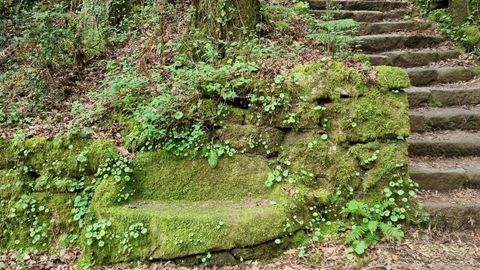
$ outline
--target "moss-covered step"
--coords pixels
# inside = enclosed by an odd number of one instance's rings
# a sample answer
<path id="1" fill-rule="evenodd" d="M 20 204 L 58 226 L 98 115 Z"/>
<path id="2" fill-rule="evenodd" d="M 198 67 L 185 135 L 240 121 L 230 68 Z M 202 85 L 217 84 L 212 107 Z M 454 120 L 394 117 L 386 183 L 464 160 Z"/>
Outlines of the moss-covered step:
<path id="1" fill-rule="evenodd" d="M 379 54 L 374 54 L 368 55 L 371 65 L 386 65 L 403 67 L 407 67 L 424 66 L 429 64 L 433 62 L 455 58 L 456 58 L 462 53 L 460 50 L 452 49 L 423 49 L 419 50 L 404 50 L 392 51 Z"/>
<path id="2" fill-rule="evenodd" d="M 409 20 L 403 21 L 391 21 L 371 22 L 367 22 L 359 23 L 358 32 L 359 35 L 373 35 L 384 34 L 402 31 L 411 31 L 424 30 L 430 28 L 433 24 L 430 22 L 421 22 Z"/>
<path id="3" fill-rule="evenodd" d="M 409 112 L 411 129 L 414 132 L 420 132 L 438 130 L 453 130 L 457 129 L 464 130 L 480 130 L 480 109 L 473 107 L 469 108 L 461 107 L 447 107 L 443 108 L 428 107 L 424 108 L 415 108 Z"/>
<path id="4" fill-rule="evenodd" d="M 92 205 L 93 212 L 97 220 L 108 220 L 110 224 L 108 235 L 122 235 L 133 224 L 143 223 L 148 229 L 148 233 L 138 246 L 126 258 L 122 252 L 122 245 L 117 241 L 105 242 L 103 249 L 94 249 L 95 260 L 106 262 L 115 262 L 135 259 L 146 260 L 150 259 L 165 260 L 206 253 L 254 246 L 283 237 L 300 229 L 300 223 L 291 224 L 291 219 L 295 214 L 300 222 L 306 213 L 302 207 L 297 207 L 294 198 L 281 191 L 281 187 L 269 188 L 265 185 L 269 169 L 266 159 L 258 156 L 237 155 L 221 159 L 215 170 L 203 159 L 189 159 L 177 158 L 163 151 L 139 154 L 135 161 L 132 185 L 128 190 L 134 190 L 135 194 L 127 203 L 117 204 L 117 198 L 122 189 L 111 179 L 104 181 L 97 190 Z"/>
<path id="5" fill-rule="evenodd" d="M 336 6 L 340 6 L 343 10 L 367 10 L 384 11 L 388 11 L 394 9 L 408 8 L 409 3 L 408 2 L 376 0 L 367 0 L 369 1 L 361 0 L 335 0 L 331 1 L 327 0 L 311 0 L 309 1 L 311 9 L 324 9 L 329 5 L 327 4 L 332 4 Z"/>
<path id="6" fill-rule="evenodd" d="M 230 250 L 235 248 L 250 247 L 280 238 L 288 234 L 285 229 L 296 229 L 286 227 L 289 218 L 283 206 L 270 199 L 257 199 L 251 198 L 245 201 L 136 201 L 122 207 L 112 207 L 103 209 L 97 208 L 95 212 L 98 218 L 105 218 L 112 222 L 111 230 L 119 234 L 128 230 L 130 225 L 141 222 L 149 229 L 147 235 L 130 255 L 127 260 L 137 259 L 146 260 L 165 260 L 212 252 Z M 121 246 L 115 243 L 111 244 L 107 243 L 104 249 L 95 251 L 95 256 L 97 260 L 112 262 L 122 261 L 126 259 L 121 252 Z"/>
<path id="7" fill-rule="evenodd" d="M 475 105 L 480 104 L 480 85 L 463 86 L 459 85 L 457 86 L 452 86 L 448 87 L 442 86 L 420 87 L 411 87 L 404 90 L 408 95 L 409 105 L 413 108 L 427 105 L 439 107 L 463 105 Z"/>
<path id="8" fill-rule="evenodd" d="M 403 17 L 409 13 L 409 9 L 397 9 L 386 12 L 384 11 L 356 10 L 339 10 L 333 11 L 333 16 L 335 20 L 342 19 L 352 19 L 358 22 L 377 22 L 390 19 L 398 19 Z M 314 10 L 313 13 L 317 16 L 322 16 L 327 11 L 318 10 Z"/>

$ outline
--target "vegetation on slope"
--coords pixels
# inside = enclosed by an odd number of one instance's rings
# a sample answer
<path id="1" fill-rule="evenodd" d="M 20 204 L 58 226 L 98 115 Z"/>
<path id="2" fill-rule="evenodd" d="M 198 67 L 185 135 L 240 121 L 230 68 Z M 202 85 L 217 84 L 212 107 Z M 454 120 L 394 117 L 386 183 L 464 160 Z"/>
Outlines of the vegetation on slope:
<path id="1" fill-rule="evenodd" d="M 84 261 L 114 262 L 131 259 L 167 259 L 203 253 L 201 260 L 210 259 L 212 251 L 242 248 L 272 240 L 279 246 L 300 229 L 310 236 L 306 244 L 318 241 L 329 232 L 341 235 L 352 248 L 351 254 L 363 254 L 368 247 L 384 238 L 402 238 L 402 223 L 416 221 L 418 212 L 413 198 L 416 186 L 407 175 L 405 138 L 409 135 L 406 95 L 399 90 L 409 86 L 408 76 L 398 68 L 371 67 L 363 56 L 353 55 L 350 50 L 355 23 L 350 20 L 332 21 L 328 14 L 318 21 L 310 12 L 306 3 L 294 1 L 267 1 L 260 4 L 254 27 L 234 11 L 239 7 L 224 1 L 198 1 L 177 3 L 157 1 L 104 1 L 97 6 L 86 0 L 81 3 L 57 1 L 45 2 L 25 1 L 18 5 L 2 1 L 2 36 L 7 38 L 0 41 L 0 136 L 4 138 L 0 143 L 0 212 L 7 218 L 0 221 L 6 228 L 1 234 L 0 248 L 34 251 L 77 244 L 85 249 Z M 260 218 L 246 211 L 237 225 L 214 219 L 229 212 L 222 208 L 207 208 L 211 216 L 186 207 L 184 215 L 158 203 L 151 208 L 164 209 L 168 215 L 153 211 L 144 200 L 166 203 L 185 201 L 192 205 L 201 199 L 221 200 L 223 204 L 255 196 L 272 203 Z M 221 237 L 228 231 L 239 232 L 236 238 Z M 254 223 L 263 229 L 254 231 L 244 230 Z M 165 242 L 157 241 L 158 232 L 166 233 Z M 197 228 L 203 239 L 184 228 Z M 215 3 L 214 10 L 200 4 Z M 238 164 L 244 164 L 242 172 L 238 172 Z M 201 12 L 214 12 L 205 18 Z"/>

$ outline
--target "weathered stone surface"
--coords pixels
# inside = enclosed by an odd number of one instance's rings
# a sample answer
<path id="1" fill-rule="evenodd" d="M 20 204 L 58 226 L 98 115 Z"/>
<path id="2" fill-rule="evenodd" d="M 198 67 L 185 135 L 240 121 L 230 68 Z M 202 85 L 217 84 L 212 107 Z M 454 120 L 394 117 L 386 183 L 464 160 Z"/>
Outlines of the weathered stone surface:
<path id="1" fill-rule="evenodd" d="M 435 227 L 445 229 L 452 229 L 456 230 L 461 229 L 475 229 L 480 227 L 480 204 L 477 202 L 462 204 L 451 203 L 447 202 L 425 201 L 422 203 L 430 215 L 430 223 Z"/>
<path id="2" fill-rule="evenodd" d="M 399 9 L 408 7 L 408 2 L 392 1 L 388 1 L 375 0 L 371 1 L 351 0 L 353 1 L 345 0 L 335 0 L 331 1 L 325 0 L 313 0 L 309 1 L 311 9 L 325 9 L 329 2 L 336 6 L 340 6 L 344 10 L 364 10 L 385 11 L 389 11 L 393 9 Z"/>
<path id="3" fill-rule="evenodd" d="M 101 218 L 107 218 L 112 221 L 111 230 L 119 233 L 128 229 L 132 222 L 142 222 L 148 226 L 150 232 L 137 249 L 133 250 L 129 257 L 130 260 L 134 258 L 141 259 L 147 256 L 152 259 L 161 259 L 166 260 L 200 254 L 205 254 L 209 251 L 222 250 L 229 250 L 239 246 L 251 246 L 273 240 L 284 235 L 284 223 L 289 215 L 282 205 L 272 205 L 270 200 L 251 198 L 247 201 L 240 202 L 222 201 L 203 201 L 199 202 L 185 201 L 142 201 L 134 202 L 122 207 L 95 208 L 95 214 Z M 115 248 L 107 243 L 105 249 L 96 251 L 96 257 L 104 261 L 122 261 L 126 257 L 113 252 L 108 252 L 109 248 Z M 233 260 L 230 256 L 222 259 Z"/>
<path id="4" fill-rule="evenodd" d="M 413 156 L 445 156 L 450 157 L 457 156 L 480 155 L 480 133 L 461 131 L 446 131 L 442 132 L 438 132 L 432 135 L 414 134 L 408 139 L 409 145 L 409 154 Z"/>
<path id="5" fill-rule="evenodd" d="M 480 130 L 480 111 L 476 110 L 472 110 L 461 108 L 452 107 L 448 108 L 433 108 L 417 109 L 409 112 L 411 128 L 412 132 L 417 132 L 437 130 L 453 130 L 457 129 L 466 130 Z"/>
<path id="6" fill-rule="evenodd" d="M 460 81 L 466 81 L 474 78 L 477 74 L 476 69 L 471 67 L 456 66 L 454 67 L 442 67 L 438 68 L 432 67 L 421 67 L 409 68 L 406 70 L 410 77 L 413 86 L 423 86 L 428 85 L 434 83 L 452 83 Z"/>
<path id="7" fill-rule="evenodd" d="M 383 21 L 381 22 L 373 22 L 375 23 L 367 22 L 359 23 L 359 27 L 358 32 L 359 35 L 373 35 L 384 34 L 401 31 L 409 31 L 407 30 L 413 31 L 426 29 L 432 26 L 430 22 L 405 21 Z"/>
<path id="8" fill-rule="evenodd" d="M 387 18 L 389 19 L 400 18 L 407 14 L 409 10 L 403 9 L 399 9 L 388 12 L 379 11 L 361 10 L 343 10 L 333 11 L 335 19 L 352 19 L 358 22 L 376 22 L 381 21 Z M 317 16 L 321 16 L 326 11 L 316 10 L 312 12 Z"/>
<path id="9" fill-rule="evenodd" d="M 359 36 L 355 39 L 360 43 L 360 47 L 364 52 L 369 53 L 381 52 L 385 51 L 402 49 L 407 48 L 424 48 L 445 41 L 445 37 L 439 35 L 413 34 L 396 33 L 392 34 L 370 35 Z"/>
<path id="10" fill-rule="evenodd" d="M 473 105 L 480 104 L 480 86 L 470 86 L 460 87 L 411 87 L 405 90 L 406 93 L 407 91 L 410 107 L 418 107 L 422 105 L 446 106 L 467 105 Z"/>
<path id="11" fill-rule="evenodd" d="M 405 51 L 396 51 L 386 52 L 381 54 L 369 55 L 370 61 L 373 65 L 390 65 L 402 67 L 407 67 L 424 66 L 436 61 L 445 60 L 458 57 L 462 52 L 458 50 L 443 50 L 423 49 L 425 50 Z"/>
<path id="12" fill-rule="evenodd" d="M 408 97 L 408 101 L 411 108 L 418 107 L 424 104 L 426 104 L 429 99 L 431 94 L 431 90 L 430 88 L 422 87 L 412 87 L 405 89 L 406 94 L 407 93 Z"/>
<path id="13" fill-rule="evenodd" d="M 410 167 L 410 175 L 412 179 L 419 183 L 420 187 L 425 190 L 434 190 L 445 191 L 452 190 L 464 187 L 467 180 L 466 171 L 462 168 L 439 168 L 417 167 Z"/>
<path id="14" fill-rule="evenodd" d="M 431 95 L 430 99 L 432 104 L 437 104 L 442 106 L 461 105 L 473 105 L 480 104 L 480 86 L 464 86 L 466 87 L 444 88 L 431 88 Z"/>
<path id="15" fill-rule="evenodd" d="M 428 85 L 437 80 L 438 75 L 436 70 L 432 68 L 411 68 L 407 70 L 407 72 L 410 77 L 413 86 L 421 86 Z"/>

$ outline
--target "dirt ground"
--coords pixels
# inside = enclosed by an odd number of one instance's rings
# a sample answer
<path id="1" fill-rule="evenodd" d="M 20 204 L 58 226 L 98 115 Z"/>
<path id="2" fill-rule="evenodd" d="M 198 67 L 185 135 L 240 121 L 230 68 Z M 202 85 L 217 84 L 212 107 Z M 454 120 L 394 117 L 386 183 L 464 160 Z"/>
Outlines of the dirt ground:
<path id="1" fill-rule="evenodd" d="M 449 232 L 432 230 L 422 231 L 415 229 L 409 229 L 406 238 L 400 242 L 388 242 L 380 243 L 370 250 L 365 257 L 351 259 L 347 259 L 348 251 L 346 247 L 332 240 L 322 242 L 308 249 L 306 255 L 302 257 L 298 256 L 299 250 L 295 249 L 289 250 L 280 257 L 269 262 L 249 261 L 239 265 L 226 267 L 206 267 L 202 266 L 190 268 L 177 266 L 171 263 L 157 263 L 145 265 L 114 266 L 97 268 L 103 270 L 182 270 L 205 269 L 242 270 L 246 269 L 259 270 L 282 269 L 286 270 L 295 269 L 363 269 L 367 270 L 422 269 L 433 269 L 438 270 L 445 269 L 466 270 L 480 269 L 480 231 Z M 0 254 L 0 270 L 9 269 L 54 269 L 71 270 L 78 269 L 74 266 L 76 259 L 81 255 L 77 249 L 70 249 L 56 255 L 50 256 L 40 254 L 19 256 L 13 252 Z"/>

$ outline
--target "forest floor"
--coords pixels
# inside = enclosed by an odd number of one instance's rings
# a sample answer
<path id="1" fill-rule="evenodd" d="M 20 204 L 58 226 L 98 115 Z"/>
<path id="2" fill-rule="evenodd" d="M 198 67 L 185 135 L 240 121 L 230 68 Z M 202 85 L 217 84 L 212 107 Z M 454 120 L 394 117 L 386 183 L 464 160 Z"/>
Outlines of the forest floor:
<path id="1" fill-rule="evenodd" d="M 348 250 L 344 245 L 333 240 L 325 241 L 311 247 L 305 256 L 299 258 L 298 254 L 299 250 L 292 249 L 287 251 L 280 257 L 267 262 L 253 261 L 248 261 L 240 265 L 224 267 L 205 267 L 201 266 L 192 268 L 177 266 L 171 263 L 158 263 L 135 266 L 114 266 L 99 268 L 103 270 L 183 270 L 206 269 L 239 270 L 247 269 L 258 270 L 283 269 L 380 269 L 433 269 L 437 270 L 458 269 L 466 270 L 480 269 L 480 231 L 470 231 L 449 232 L 433 230 L 419 231 L 415 229 L 408 229 L 406 238 L 399 242 L 384 242 L 374 246 L 364 257 L 348 260 L 347 256 Z M 69 249 L 60 254 L 51 256 L 43 255 L 26 255 L 22 258 L 13 253 L 5 254 L 0 254 L 0 269 L 52 269 L 72 270 L 77 269 L 74 265 L 81 252 L 75 249 Z"/>

